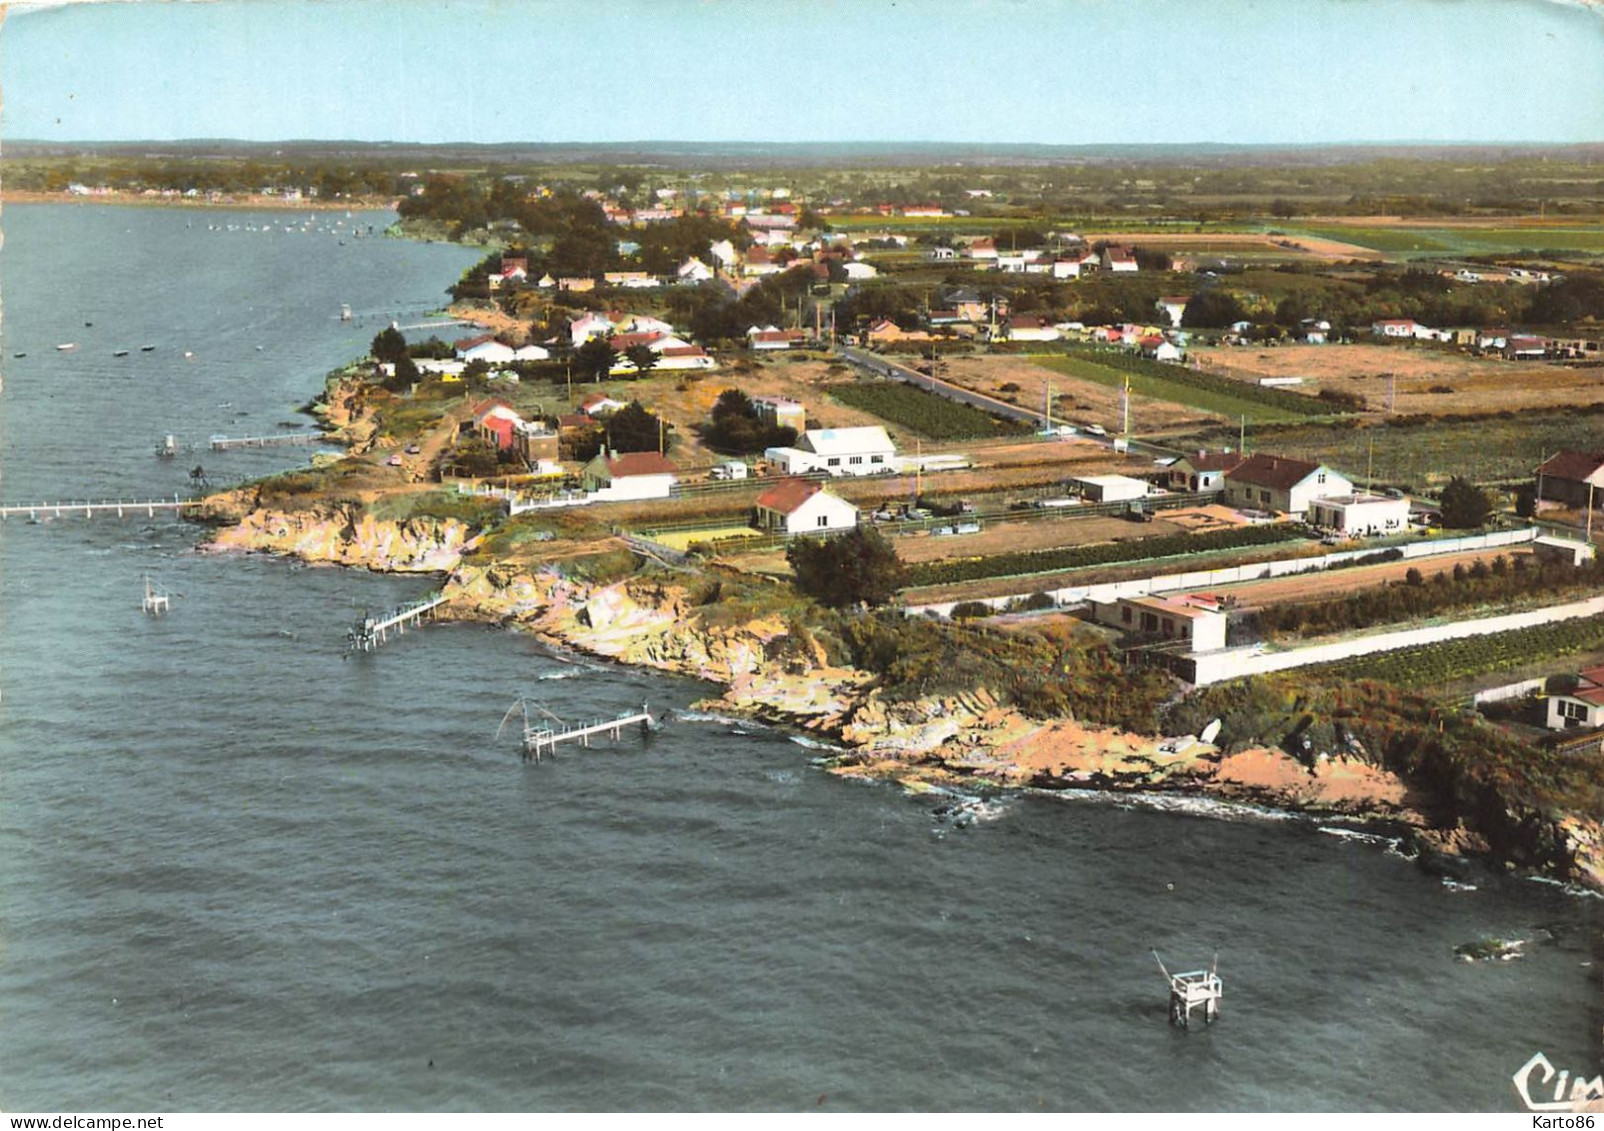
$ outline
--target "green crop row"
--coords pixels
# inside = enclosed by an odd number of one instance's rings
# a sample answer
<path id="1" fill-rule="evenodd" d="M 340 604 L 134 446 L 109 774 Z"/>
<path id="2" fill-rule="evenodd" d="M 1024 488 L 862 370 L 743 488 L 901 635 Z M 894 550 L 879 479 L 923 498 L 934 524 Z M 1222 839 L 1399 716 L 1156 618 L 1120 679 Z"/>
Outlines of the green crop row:
<path id="1" fill-rule="evenodd" d="M 1375 679 L 1406 688 L 1430 688 L 1461 678 L 1520 667 L 1530 663 L 1534 657 L 1552 657 L 1604 647 L 1604 614 L 1515 629 L 1507 632 L 1458 639 L 1392 651 L 1321 666 L 1319 670 L 1348 677 Z"/>
<path id="2" fill-rule="evenodd" d="M 1297 415 L 1312 416 L 1331 414 L 1334 407 L 1310 397 L 1278 387 L 1258 385 L 1177 365 L 1157 362 L 1126 351 L 1105 350 L 1085 353 L 1089 360 L 1112 369 L 1148 376 L 1189 388 L 1232 397 Z"/>
<path id="3" fill-rule="evenodd" d="M 905 384 L 889 382 L 869 382 L 833 386 L 829 393 L 839 401 L 935 440 L 961 440 L 1019 433 L 1027 430 L 1025 425 L 993 416 L 979 409 L 943 398 Z"/>
<path id="4" fill-rule="evenodd" d="M 1286 525 L 1260 525 L 1196 534 L 1174 534 L 1136 540 L 997 554 L 982 557 L 920 563 L 907 567 L 908 588 L 975 580 L 984 578 L 1064 571 L 1085 567 L 1169 557 L 1174 555 L 1264 545 L 1300 539 L 1304 536 Z"/>

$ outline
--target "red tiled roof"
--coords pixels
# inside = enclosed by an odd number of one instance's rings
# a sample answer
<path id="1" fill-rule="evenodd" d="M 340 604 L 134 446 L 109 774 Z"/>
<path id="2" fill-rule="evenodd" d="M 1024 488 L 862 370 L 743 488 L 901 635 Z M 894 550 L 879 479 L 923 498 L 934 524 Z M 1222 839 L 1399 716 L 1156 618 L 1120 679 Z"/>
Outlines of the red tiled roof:
<path id="1" fill-rule="evenodd" d="M 1226 474 L 1229 479 L 1275 490 L 1287 490 L 1299 483 L 1319 469 L 1318 464 L 1265 454 L 1254 454 Z"/>
<path id="2" fill-rule="evenodd" d="M 509 403 L 499 398 L 491 398 L 480 402 L 473 406 L 472 412 L 476 421 L 494 408 L 502 408 L 511 412 L 515 411 Z"/>
<path id="3" fill-rule="evenodd" d="M 599 427 L 596 421 L 582 413 L 577 414 L 567 414 L 559 415 L 557 419 L 559 428 L 588 428 Z"/>
<path id="4" fill-rule="evenodd" d="M 1562 451 L 1544 462 L 1537 470 L 1538 474 L 1568 480 L 1584 480 L 1598 471 L 1604 464 L 1604 453 L 1591 453 L 1576 451 Z"/>
<path id="5" fill-rule="evenodd" d="M 822 483 L 796 478 L 789 478 L 780 481 L 760 494 L 756 501 L 757 507 L 789 515 L 815 494 L 822 490 Z"/>
<path id="6" fill-rule="evenodd" d="M 690 345 L 679 347 L 671 347 L 661 351 L 663 357 L 681 357 L 706 356 L 705 352 L 700 346 Z"/>
<path id="7" fill-rule="evenodd" d="M 638 345 L 650 345 L 666 336 L 661 331 L 615 334 L 608 340 L 615 352 L 621 352 Z"/>
<path id="8" fill-rule="evenodd" d="M 606 464 L 609 474 L 615 478 L 672 473 L 676 471 L 675 466 L 658 452 L 639 452 L 620 455 L 608 459 Z"/>
<path id="9" fill-rule="evenodd" d="M 453 342 L 453 347 L 457 352 L 462 352 L 488 342 L 495 340 L 493 335 L 488 334 L 459 340 Z"/>
<path id="10" fill-rule="evenodd" d="M 1244 460 L 1240 453 L 1232 452 L 1219 452 L 1211 453 L 1205 452 L 1182 457 L 1179 462 L 1184 462 L 1195 471 L 1228 471 L 1240 464 Z"/>

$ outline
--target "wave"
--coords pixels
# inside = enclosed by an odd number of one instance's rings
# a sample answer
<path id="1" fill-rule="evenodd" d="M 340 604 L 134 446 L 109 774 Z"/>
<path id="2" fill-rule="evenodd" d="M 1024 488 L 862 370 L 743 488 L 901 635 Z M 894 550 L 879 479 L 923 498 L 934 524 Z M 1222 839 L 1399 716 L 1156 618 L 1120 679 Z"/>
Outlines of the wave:
<path id="1" fill-rule="evenodd" d="M 1555 878 L 1541 875 L 1531 875 L 1523 877 L 1532 882 L 1559 889 L 1567 895 L 1595 899 L 1604 899 L 1604 893 L 1560 880 Z"/>
<path id="2" fill-rule="evenodd" d="M 561 680 L 579 677 L 585 674 L 583 671 L 567 669 L 566 670 L 544 673 L 536 677 L 538 681 Z"/>
<path id="3" fill-rule="evenodd" d="M 1402 844 L 1402 838 L 1389 836 L 1336 826 L 1319 826 L 1318 831 L 1324 834 L 1359 843 L 1363 843 L 1395 850 L 1399 849 Z"/>
<path id="4" fill-rule="evenodd" d="M 787 735 L 789 741 L 807 749 L 823 751 L 833 754 L 847 753 L 846 747 L 807 736 L 808 735 Z"/>
<path id="5" fill-rule="evenodd" d="M 1249 803 L 1189 795 L 1073 789 L 1059 790 L 1034 790 L 1027 791 L 1034 795 L 1069 802 L 1111 805 L 1121 808 L 1146 810 L 1229 820 L 1253 820 L 1271 822 L 1299 821 L 1305 818 L 1299 813 Z"/>
<path id="6" fill-rule="evenodd" d="M 1474 892 L 1479 890 L 1477 885 L 1454 881 L 1447 877 L 1442 877 L 1441 880 L 1442 887 L 1447 891 L 1454 892 Z"/>

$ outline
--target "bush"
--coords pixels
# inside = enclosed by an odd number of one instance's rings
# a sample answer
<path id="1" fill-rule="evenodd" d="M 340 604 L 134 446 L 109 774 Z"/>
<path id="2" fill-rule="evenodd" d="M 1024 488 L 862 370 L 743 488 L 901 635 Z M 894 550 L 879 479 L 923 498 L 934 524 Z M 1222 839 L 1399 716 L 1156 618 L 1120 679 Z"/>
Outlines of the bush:
<path id="1" fill-rule="evenodd" d="M 994 615 L 995 610 L 982 601 L 973 600 L 961 602 L 954 606 L 950 613 L 950 618 L 954 620 L 980 618 Z"/>
<path id="2" fill-rule="evenodd" d="M 886 603 L 902 585 L 906 569 L 887 539 L 873 528 L 860 527 L 844 534 L 826 539 L 798 538 L 787 547 L 787 559 L 795 575 L 794 584 L 799 591 L 829 607 L 843 607 L 862 603 L 877 605 Z"/>

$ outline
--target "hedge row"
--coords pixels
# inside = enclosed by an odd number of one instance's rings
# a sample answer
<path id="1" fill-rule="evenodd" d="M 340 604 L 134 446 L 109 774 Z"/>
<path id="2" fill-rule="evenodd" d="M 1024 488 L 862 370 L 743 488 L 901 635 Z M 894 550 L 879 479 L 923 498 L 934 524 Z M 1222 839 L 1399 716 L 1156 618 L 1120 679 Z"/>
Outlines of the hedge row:
<path id="1" fill-rule="evenodd" d="M 828 390 L 836 400 L 937 440 L 958 440 L 989 437 L 1026 431 L 1026 426 L 1015 421 L 1005 420 L 963 403 L 952 401 L 899 382 L 874 382 L 836 385 Z"/>
<path id="2" fill-rule="evenodd" d="M 907 570 L 907 586 L 914 587 L 953 583 L 993 577 L 1064 571 L 1086 567 L 1167 557 L 1176 555 L 1272 544 L 1302 539 L 1305 535 L 1285 524 L 1249 526 L 1197 534 L 1172 534 L 1136 540 L 998 554 L 982 557 L 913 564 Z"/>

